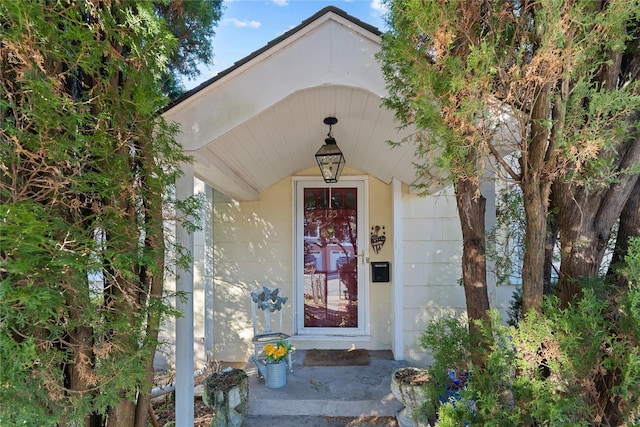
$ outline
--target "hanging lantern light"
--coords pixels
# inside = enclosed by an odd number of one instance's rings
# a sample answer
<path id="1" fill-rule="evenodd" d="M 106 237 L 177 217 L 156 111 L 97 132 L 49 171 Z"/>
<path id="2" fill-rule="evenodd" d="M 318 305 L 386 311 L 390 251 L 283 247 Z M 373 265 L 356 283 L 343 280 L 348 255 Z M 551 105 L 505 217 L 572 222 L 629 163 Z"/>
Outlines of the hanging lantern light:
<path id="1" fill-rule="evenodd" d="M 329 131 L 325 140 L 325 145 L 322 146 L 315 155 L 319 167 L 324 180 L 327 183 L 337 183 L 344 167 L 345 159 L 341 151 L 338 147 L 335 140 L 332 135 L 332 126 L 338 122 L 337 118 L 333 117 L 326 117 L 323 122 L 329 126 Z"/>

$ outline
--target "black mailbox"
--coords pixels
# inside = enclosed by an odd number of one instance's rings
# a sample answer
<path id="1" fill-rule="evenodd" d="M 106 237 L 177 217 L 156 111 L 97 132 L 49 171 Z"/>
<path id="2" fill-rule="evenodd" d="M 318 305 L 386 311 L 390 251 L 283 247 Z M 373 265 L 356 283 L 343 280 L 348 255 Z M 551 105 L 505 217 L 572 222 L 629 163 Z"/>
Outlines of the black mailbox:
<path id="1" fill-rule="evenodd" d="M 371 262 L 372 272 L 372 282 L 390 282 L 390 262 Z"/>

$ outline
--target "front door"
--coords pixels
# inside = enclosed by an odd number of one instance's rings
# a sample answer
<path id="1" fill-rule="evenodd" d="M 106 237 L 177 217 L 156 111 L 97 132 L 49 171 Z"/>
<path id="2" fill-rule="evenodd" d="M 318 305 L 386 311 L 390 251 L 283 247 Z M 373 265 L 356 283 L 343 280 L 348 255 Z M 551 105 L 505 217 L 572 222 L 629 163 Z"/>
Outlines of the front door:
<path id="1" fill-rule="evenodd" d="M 347 181 L 329 186 L 321 181 L 298 181 L 296 195 L 297 205 L 296 285 L 296 306 L 298 334 L 321 334 L 362 335 L 365 329 L 363 296 L 364 270 L 361 262 L 364 254 L 361 235 L 364 228 L 362 221 L 364 214 L 362 210 L 364 194 L 362 181 Z"/>

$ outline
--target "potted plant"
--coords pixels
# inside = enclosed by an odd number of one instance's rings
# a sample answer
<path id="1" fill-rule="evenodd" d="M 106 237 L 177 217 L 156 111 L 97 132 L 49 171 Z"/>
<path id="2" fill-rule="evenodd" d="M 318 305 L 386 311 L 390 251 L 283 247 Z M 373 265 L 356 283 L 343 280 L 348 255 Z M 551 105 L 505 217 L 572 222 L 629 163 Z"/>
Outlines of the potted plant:
<path id="1" fill-rule="evenodd" d="M 464 394 L 467 387 L 481 343 L 479 335 L 470 335 L 468 327 L 468 322 L 466 316 L 451 312 L 431 320 L 420 338 L 422 347 L 430 351 L 433 357 L 433 362 L 428 369 L 430 379 L 424 386 L 422 391 L 433 404 L 430 408 L 422 407 L 420 412 L 425 413 L 434 425 L 439 419 L 443 406 L 457 408 L 458 412 L 464 413 L 461 417 L 461 425 L 467 425 L 474 412 L 474 401 Z"/>
<path id="2" fill-rule="evenodd" d="M 427 370 L 414 367 L 404 367 L 394 370 L 391 377 L 391 390 L 393 394 L 404 406 L 396 415 L 396 418 L 400 427 L 421 427 L 430 425 L 425 415 L 421 409 L 429 400 L 425 394 L 423 388 L 430 380 L 430 376 Z"/>
<path id="3" fill-rule="evenodd" d="M 206 406 L 212 409 L 215 413 L 214 419 L 212 420 L 211 427 L 238 427 L 242 425 L 247 407 L 249 388 L 248 377 L 245 371 L 241 369 L 236 369 L 228 368 L 224 370 L 215 372 L 206 378 L 204 382 L 203 393 L 203 401 Z"/>
<path id="4" fill-rule="evenodd" d="M 261 374 L 265 379 L 265 383 L 268 388 L 280 388 L 286 385 L 286 370 L 287 366 L 286 359 L 294 350 L 291 344 L 285 340 L 280 340 L 275 343 L 267 343 L 264 347 L 264 357 L 263 361 L 252 358 Z"/>

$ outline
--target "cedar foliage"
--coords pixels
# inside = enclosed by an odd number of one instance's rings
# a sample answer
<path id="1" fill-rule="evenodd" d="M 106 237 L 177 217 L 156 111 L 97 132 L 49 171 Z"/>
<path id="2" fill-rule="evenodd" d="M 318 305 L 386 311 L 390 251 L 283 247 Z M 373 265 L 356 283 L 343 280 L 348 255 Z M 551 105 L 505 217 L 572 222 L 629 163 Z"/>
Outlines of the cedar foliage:
<path id="1" fill-rule="evenodd" d="M 433 352 L 434 363 L 428 369 L 432 381 L 423 389 L 429 400 L 421 412 L 432 420 L 438 417 L 438 426 L 480 425 L 505 426 L 624 426 L 638 425 L 640 419 L 640 238 L 629 239 L 628 251 L 622 268 L 626 280 L 625 286 L 606 286 L 599 280 L 583 279 L 581 297 L 568 307 L 563 309 L 557 296 L 544 299 L 540 314 L 531 312 L 517 323 L 506 326 L 497 310 L 490 312 L 491 321 L 478 325 L 478 334 L 469 334 L 465 318 L 450 314 L 434 319 L 421 336 L 421 346 Z M 460 373 L 468 373 L 466 382 L 456 397 L 448 398 L 446 391 L 451 385 L 449 373 L 452 369 Z M 471 364 L 476 358 L 484 361 L 482 366 Z"/>
<path id="2" fill-rule="evenodd" d="M 495 353 L 498 330 L 485 331 L 496 321 L 477 323 L 477 306 L 470 305 L 467 282 L 480 284 L 485 277 L 464 278 L 470 324 L 479 335 L 470 337 L 465 360 L 478 384 L 506 392 L 504 372 L 490 380 L 493 361 L 499 367 L 515 358 L 528 366 L 511 365 L 511 369 L 529 370 L 521 381 L 533 380 L 529 394 L 508 382 L 509 392 L 522 393 L 513 404 L 523 403 L 522 415 L 507 411 L 495 394 L 473 395 L 479 411 L 460 415 L 456 424 L 495 408 L 497 412 L 479 420 L 478 425 L 571 425 L 617 425 L 637 419 L 638 360 L 637 285 L 628 281 L 622 269 L 612 271 L 619 288 L 610 290 L 598 276 L 613 228 L 620 223 L 620 241 L 616 242 L 616 261 L 624 258 L 630 236 L 640 236 L 640 210 L 634 201 L 639 198 L 640 142 L 638 127 L 640 62 L 638 57 L 640 4 L 637 0 L 549 0 L 521 1 L 457 0 L 453 1 L 387 0 L 389 32 L 384 35 L 379 58 L 390 95 L 382 103 L 394 111 L 400 127 L 413 126 L 418 131 L 404 143 L 416 144 L 417 169 L 424 182 L 424 191 L 447 184 L 478 181 L 485 178 L 488 172 L 521 190 L 525 222 L 522 280 L 522 304 L 526 319 L 517 325 L 523 336 L 509 336 L 507 341 L 530 340 L 533 350 L 529 353 L 516 343 L 516 351 Z M 557 298 L 544 299 L 545 269 L 551 266 L 548 247 L 559 237 L 561 255 Z M 463 231 L 473 205 L 472 200 L 458 205 Z M 462 273 L 469 268 L 464 254 L 480 246 L 466 240 L 463 233 Z M 443 334 L 433 334 L 428 345 L 437 345 Z M 533 357 L 541 352 L 558 360 Z M 456 410 L 469 410 L 469 405 L 457 405 Z M 482 398 L 492 398 L 480 407 Z M 573 390 L 561 388 L 575 383 Z M 440 365 L 443 372 L 450 366 Z"/>
<path id="3" fill-rule="evenodd" d="M 167 101 L 162 92 L 162 79 L 175 56 L 177 41 L 152 2 L 140 1 L 6 1 L 0 2 L 0 140 L 0 380 L 0 425 L 25 425 L 146 426 L 158 329 L 162 317 L 173 314 L 162 288 L 166 271 L 165 254 L 169 244 L 165 238 L 165 220 L 172 218 L 189 225 L 197 210 L 196 200 L 176 201 L 169 190 L 180 174 L 180 163 L 188 160 L 173 138 L 178 129 L 164 122 L 157 112 Z M 177 264 L 187 267 L 188 254 L 174 246 Z M 175 218 L 173 212 L 184 212 L 184 217 Z M 219 1 L 206 6 L 219 7 Z"/>
<path id="4" fill-rule="evenodd" d="M 537 315 L 532 312 L 516 325 L 505 326 L 497 310 L 490 313 L 491 321 L 480 325 L 478 334 L 469 335 L 465 321 L 450 314 L 431 321 L 422 337 L 421 344 L 433 352 L 435 363 L 428 369 L 432 380 L 423 390 L 430 399 L 421 411 L 432 419 L 438 418 L 438 426 L 520 426 L 610 426 L 637 425 L 640 420 L 640 289 L 637 283 L 640 239 L 635 249 L 635 280 L 628 291 L 621 293 L 619 288 L 604 291 L 601 285 L 586 287 L 580 300 L 566 309 L 561 309 L 559 300 L 553 296 L 544 300 L 541 312 Z M 448 399 L 446 389 L 452 385 L 448 373 L 450 369 L 469 374 L 465 385 L 456 397 Z M 469 362 L 474 359 L 481 359 L 485 362 L 481 369 Z"/>
<path id="5" fill-rule="evenodd" d="M 519 186 L 523 195 L 526 233 L 522 277 L 524 311 L 541 309 L 545 277 L 544 273 L 547 224 L 552 199 L 560 211 L 558 216 L 563 260 L 559 289 L 564 306 L 577 294 L 574 284 L 583 275 L 596 276 L 611 231 L 637 181 L 640 162 L 640 142 L 637 129 L 637 112 L 640 106 L 637 76 L 640 70 L 637 52 L 640 5 L 639 1 L 615 0 L 596 2 L 591 0 L 493 1 L 469 0 L 448 1 L 388 0 L 390 31 L 384 35 L 380 58 L 389 93 L 383 104 L 395 111 L 400 126 L 414 126 L 419 130 L 408 142 L 416 145 L 418 173 L 425 179 L 425 190 L 437 184 L 481 179 L 491 165 L 497 177 Z M 461 222 L 466 222 L 465 210 L 460 210 Z"/>

